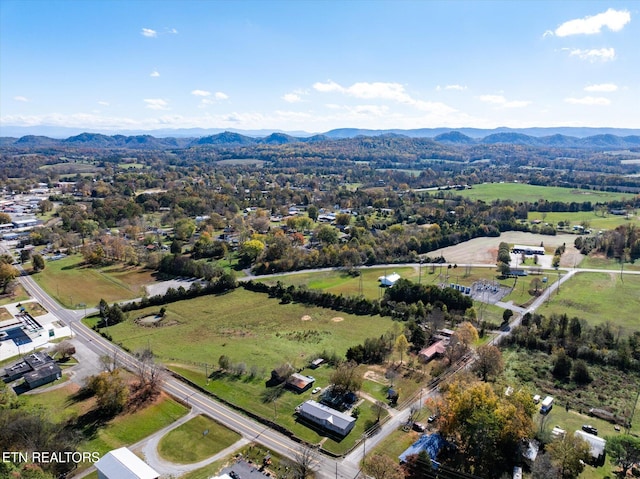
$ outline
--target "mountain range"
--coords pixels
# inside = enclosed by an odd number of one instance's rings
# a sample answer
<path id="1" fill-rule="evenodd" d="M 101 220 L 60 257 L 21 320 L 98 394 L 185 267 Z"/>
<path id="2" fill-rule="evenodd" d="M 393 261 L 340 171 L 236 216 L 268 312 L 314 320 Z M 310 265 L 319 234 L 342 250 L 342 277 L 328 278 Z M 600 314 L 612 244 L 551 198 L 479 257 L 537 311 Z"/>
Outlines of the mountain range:
<path id="1" fill-rule="evenodd" d="M 512 129 L 480 130 L 464 128 L 457 130 L 446 129 L 394 130 L 371 130 L 349 129 L 332 130 L 321 135 L 294 136 L 283 132 L 274 132 L 265 136 L 254 136 L 232 131 L 225 131 L 214 134 L 197 137 L 137 135 L 109 135 L 85 132 L 62 139 L 45 136 L 27 135 L 19 137 L 0 137 L 0 146 L 26 147 L 68 147 L 142 149 L 152 150 L 218 146 L 278 145 L 293 143 L 307 143 L 325 141 L 338 141 L 350 138 L 365 137 L 428 138 L 443 145 L 458 146 L 505 144 L 540 147 L 617 149 L 640 148 L 640 130 L 565 128 L 533 129 L 516 130 Z M 575 132 L 573 136 L 558 131 Z M 579 136 L 587 131 L 591 136 Z M 528 131 L 535 134 L 522 133 Z M 477 135 L 485 132 L 484 136 Z"/>

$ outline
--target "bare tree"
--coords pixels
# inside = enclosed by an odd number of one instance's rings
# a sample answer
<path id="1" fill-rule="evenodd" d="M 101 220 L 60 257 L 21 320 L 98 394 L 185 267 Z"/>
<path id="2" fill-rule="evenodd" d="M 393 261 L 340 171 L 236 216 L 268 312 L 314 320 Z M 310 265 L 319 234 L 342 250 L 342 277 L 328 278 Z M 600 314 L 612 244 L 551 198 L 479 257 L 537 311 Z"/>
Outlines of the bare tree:
<path id="1" fill-rule="evenodd" d="M 313 475 L 319 464 L 318 457 L 318 450 L 307 444 L 301 444 L 295 453 L 293 472 L 295 479 L 305 479 Z"/>
<path id="2" fill-rule="evenodd" d="M 105 354 L 100 357 L 100 361 L 102 365 L 104 370 L 110 373 L 117 369 L 118 365 L 117 357 L 118 351 L 114 349 L 111 354 Z"/>
<path id="3" fill-rule="evenodd" d="M 161 365 L 155 362 L 153 353 L 148 347 L 133 354 L 137 358 L 136 367 L 136 374 L 142 386 L 148 387 L 152 391 L 158 390 L 164 378 L 164 370 Z"/>

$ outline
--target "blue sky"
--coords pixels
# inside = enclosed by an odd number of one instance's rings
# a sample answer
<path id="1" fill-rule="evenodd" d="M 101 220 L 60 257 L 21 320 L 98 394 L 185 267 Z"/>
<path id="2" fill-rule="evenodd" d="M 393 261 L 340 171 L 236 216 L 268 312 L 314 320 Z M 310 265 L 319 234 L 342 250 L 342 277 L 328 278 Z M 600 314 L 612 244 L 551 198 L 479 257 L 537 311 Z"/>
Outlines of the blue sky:
<path id="1" fill-rule="evenodd" d="M 0 126 L 50 125 L 98 130 L 178 128 L 198 127 L 322 132 L 335 128 L 386 128 L 579 126 L 640 128 L 640 1 L 536 1 L 258 1 L 0 0 Z"/>

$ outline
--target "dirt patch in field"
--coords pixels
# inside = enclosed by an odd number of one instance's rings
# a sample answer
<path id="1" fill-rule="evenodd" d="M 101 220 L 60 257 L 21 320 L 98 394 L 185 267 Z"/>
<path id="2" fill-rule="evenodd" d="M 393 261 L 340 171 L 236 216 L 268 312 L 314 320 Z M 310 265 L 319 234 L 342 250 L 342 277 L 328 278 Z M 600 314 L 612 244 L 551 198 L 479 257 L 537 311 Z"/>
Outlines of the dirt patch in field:
<path id="1" fill-rule="evenodd" d="M 163 319 L 161 316 L 155 315 L 150 315 L 136 319 L 136 323 L 143 325 L 154 325 L 161 321 Z"/>
<path id="2" fill-rule="evenodd" d="M 304 321 L 310 321 L 312 320 L 311 316 L 307 315 L 305 315 L 301 317 L 301 320 Z"/>
<path id="3" fill-rule="evenodd" d="M 365 372 L 363 378 L 381 384 L 385 385 L 389 383 L 388 382 L 384 375 L 378 374 L 378 373 L 374 371 L 369 370 Z"/>
<path id="4" fill-rule="evenodd" d="M 342 317 L 334 317 L 330 320 L 334 322 L 339 322 L 344 321 L 344 318 Z"/>

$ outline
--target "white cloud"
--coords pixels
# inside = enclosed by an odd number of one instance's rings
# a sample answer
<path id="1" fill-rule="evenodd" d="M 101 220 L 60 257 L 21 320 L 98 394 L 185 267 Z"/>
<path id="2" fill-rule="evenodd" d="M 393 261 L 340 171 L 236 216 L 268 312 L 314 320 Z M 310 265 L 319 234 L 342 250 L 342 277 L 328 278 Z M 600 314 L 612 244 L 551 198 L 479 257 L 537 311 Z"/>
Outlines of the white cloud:
<path id="1" fill-rule="evenodd" d="M 191 92 L 191 94 L 196 96 L 207 97 L 211 95 L 211 92 L 203 90 L 200 90 L 196 89 Z"/>
<path id="2" fill-rule="evenodd" d="M 626 10 L 615 10 L 610 7 L 607 11 L 599 14 L 582 18 L 570 20 L 560 25 L 555 31 L 555 35 L 562 37 L 581 34 L 589 35 L 600 33 L 604 27 L 612 31 L 617 32 L 623 29 L 626 24 L 630 22 L 631 18 L 630 12 Z"/>
<path id="3" fill-rule="evenodd" d="M 109 102 L 105 101 L 98 101 L 98 104 L 102 106 L 109 106 Z"/>
<path id="4" fill-rule="evenodd" d="M 580 49 L 571 49 L 569 54 L 572 56 L 576 56 L 584 60 L 588 60 L 592 62 L 601 61 L 609 61 L 615 58 L 615 48 L 601 48 L 599 49 L 592 49 L 588 50 Z"/>
<path id="5" fill-rule="evenodd" d="M 160 73 L 156 70 L 154 70 L 150 75 L 150 76 L 155 78 L 160 77 Z"/>
<path id="6" fill-rule="evenodd" d="M 167 33 L 172 34 L 178 34 L 178 33 L 177 29 L 173 28 L 172 28 L 168 30 Z"/>
<path id="7" fill-rule="evenodd" d="M 154 110 L 169 110 L 168 103 L 166 100 L 157 98 L 159 99 L 144 99 L 144 101 L 147 105 L 146 108 Z"/>
<path id="8" fill-rule="evenodd" d="M 218 91 L 219 92 L 215 92 L 214 96 L 216 100 L 226 100 L 229 98 L 228 95 L 222 92 Z"/>
<path id="9" fill-rule="evenodd" d="M 302 101 L 302 100 L 301 96 L 295 93 L 288 93 L 284 95 L 283 95 L 282 99 L 287 102 L 290 103 L 297 103 Z"/>
<path id="10" fill-rule="evenodd" d="M 447 85 L 443 88 L 446 90 L 451 90 L 462 91 L 467 90 L 467 87 L 462 85 L 457 84 L 453 84 L 451 85 Z"/>
<path id="11" fill-rule="evenodd" d="M 566 103 L 583 105 L 596 106 L 605 106 L 611 103 L 608 98 L 600 97 L 595 97 L 588 96 L 581 98 L 564 98 Z"/>
<path id="12" fill-rule="evenodd" d="M 614 92 L 618 90 L 618 86 L 615 84 L 610 83 L 606 83 L 604 84 L 599 84 L 589 85 L 584 88 L 584 91 L 591 92 Z"/>
<path id="13" fill-rule="evenodd" d="M 506 108 L 520 108 L 528 106 L 532 101 L 514 100 L 508 101 L 504 96 L 500 95 L 482 95 L 478 98 L 483 102 Z"/>
<path id="14" fill-rule="evenodd" d="M 142 35 L 149 38 L 154 38 L 158 36 L 157 31 L 153 30 L 154 29 L 142 28 L 141 32 L 141 36 Z"/>
<path id="15" fill-rule="evenodd" d="M 24 102 L 29 102 L 29 99 L 27 97 L 18 95 L 20 96 L 16 96 L 13 98 L 15 101 Z"/>
<path id="16" fill-rule="evenodd" d="M 402 85 L 398 83 L 384 82 L 358 82 L 348 87 L 344 87 L 333 81 L 329 81 L 325 83 L 318 82 L 313 85 L 314 89 L 320 92 L 338 92 L 345 95 L 361 99 L 368 99 L 389 100 L 414 107 L 420 110 L 440 113 L 455 112 L 456 110 L 441 102 L 432 102 L 414 99 L 407 93 Z"/>

